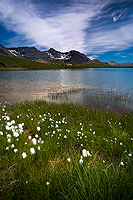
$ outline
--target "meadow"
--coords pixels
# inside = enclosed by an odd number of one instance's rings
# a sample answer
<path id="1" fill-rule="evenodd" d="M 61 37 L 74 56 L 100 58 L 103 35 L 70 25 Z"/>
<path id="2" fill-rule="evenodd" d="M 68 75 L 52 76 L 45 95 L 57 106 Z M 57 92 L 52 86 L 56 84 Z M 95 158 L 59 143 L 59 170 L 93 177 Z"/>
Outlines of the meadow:
<path id="1" fill-rule="evenodd" d="M 116 66 L 109 66 L 104 64 L 98 60 L 93 60 L 84 64 L 70 65 L 69 64 L 64 62 L 56 61 L 50 60 L 52 61 L 39 60 L 33 61 L 21 58 L 8 56 L 2 55 L 0 55 L 0 70 L 41 70 L 58 69 L 70 69 L 93 68 L 116 68 Z M 129 68 L 132 68 L 132 66 L 129 66 Z M 127 66 L 126 67 L 127 69 Z"/>
<path id="2" fill-rule="evenodd" d="M 48 103 L 44 101 L 26 101 L 28 102 L 11 105 L 4 104 L 0 106 L 0 199 L 33 199 L 50 199 L 61 200 L 65 199 L 78 200 L 107 200 L 129 200 L 133 199 L 133 183 L 132 179 L 133 175 L 133 113 L 129 112 L 115 113 L 72 104 L 60 104 Z"/>

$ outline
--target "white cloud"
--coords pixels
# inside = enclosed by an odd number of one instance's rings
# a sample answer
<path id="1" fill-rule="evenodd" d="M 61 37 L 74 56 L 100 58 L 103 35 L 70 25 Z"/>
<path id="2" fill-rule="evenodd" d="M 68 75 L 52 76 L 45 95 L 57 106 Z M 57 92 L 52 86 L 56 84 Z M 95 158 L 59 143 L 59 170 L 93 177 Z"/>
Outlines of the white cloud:
<path id="1" fill-rule="evenodd" d="M 85 36 L 85 31 L 84 31 L 89 25 L 87 21 L 88 17 L 91 17 L 94 15 L 94 11 L 90 12 L 89 16 L 88 15 L 87 13 L 79 12 L 74 12 L 74 8 L 66 8 L 66 11 L 62 11 L 55 15 L 54 16 L 46 17 L 39 16 L 38 11 L 34 8 L 32 4 L 29 3 L 28 5 L 22 4 L 12 3 L 8 0 L 1 0 L 0 5 L 1 21 L 5 23 L 6 28 L 15 32 L 19 34 L 23 34 L 28 39 L 32 40 L 35 45 L 39 46 L 52 47 L 58 49 L 56 50 L 67 51 L 73 49 L 75 49 L 83 52 L 84 50 L 85 44 L 84 40 Z"/>
<path id="2" fill-rule="evenodd" d="M 87 57 L 90 58 L 92 60 L 97 59 L 99 57 L 96 55 L 92 55 Z"/>
<path id="3" fill-rule="evenodd" d="M 132 22 L 127 25 L 123 24 L 122 26 L 115 29 L 110 27 L 110 31 L 106 26 L 105 29 L 97 29 L 93 34 L 91 29 L 93 24 L 92 22 L 93 18 L 97 19 L 97 24 L 99 19 L 103 18 L 106 19 L 104 14 L 102 17 L 102 8 L 114 1 L 106 0 L 96 0 L 92 1 L 88 0 L 73 0 L 71 6 L 65 7 L 61 9 L 56 10 L 56 9 L 52 12 L 46 13 L 45 4 L 43 4 L 44 8 L 41 8 L 42 4 L 35 5 L 29 0 L 25 0 L 21 1 L 17 0 L 0 0 L 0 20 L 8 30 L 12 30 L 18 34 L 15 38 L 8 40 L 12 45 L 12 41 L 17 42 L 13 45 L 20 43 L 16 40 L 22 36 L 27 39 L 27 45 L 34 46 L 47 49 L 52 47 L 60 51 L 68 51 L 74 49 L 88 54 L 92 54 L 91 58 L 97 58 L 93 55 L 103 53 L 109 51 L 118 50 L 122 50 L 130 47 L 133 43 L 133 26 Z M 123 11 L 113 12 L 111 17 L 115 23 L 121 16 Z M 108 13 L 109 7 L 103 12 Z"/>
<path id="4" fill-rule="evenodd" d="M 133 23 L 131 22 L 130 24 L 124 25 L 118 28 L 114 29 L 111 30 L 107 29 L 101 31 L 95 32 L 94 33 L 89 35 L 87 40 L 89 41 L 87 42 L 89 45 L 87 49 L 86 50 L 87 53 L 89 49 L 90 54 L 91 53 L 99 54 L 102 53 L 109 51 L 114 51 L 118 50 L 121 51 L 130 48 L 133 44 L 133 36 L 132 38 L 133 32 Z"/>
<path id="5" fill-rule="evenodd" d="M 95 4 L 90 1 L 77 1 L 70 7 L 65 7 L 64 9 L 56 11 L 56 10 L 50 15 L 45 14 L 45 9 L 40 13 L 41 8 L 37 9 L 34 4 L 31 4 L 29 0 L 27 4 L 26 1 L 21 2 L 13 0 L 12 2 L 9 0 L 0 0 L 0 19 L 4 24 L 6 28 L 24 36 L 28 40 L 34 44 L 34 46 L 38 46 L 48 48 L 52 47 L 58 50 L 63 51 L 68 51 L 74 49 L 79 51 L 84 52 L 84 50 L 87 45 L 85 39 L 86 35 L 86 31 L 91 25 L 90 23 L 91 19 L 99 13 L 101 7 L 99 1 L 95 0 Z"/>

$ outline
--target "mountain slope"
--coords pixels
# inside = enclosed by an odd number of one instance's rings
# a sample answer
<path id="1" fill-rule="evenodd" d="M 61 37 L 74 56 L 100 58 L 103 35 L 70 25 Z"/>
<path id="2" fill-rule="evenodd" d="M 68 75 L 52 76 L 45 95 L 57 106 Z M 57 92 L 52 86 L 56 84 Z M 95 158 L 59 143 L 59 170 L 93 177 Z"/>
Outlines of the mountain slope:
<path id="1" fill-rule="evenodd" d="M 112 66 L 121 67 L 126 67 L 127 66 L 128 67 L 133 66 L 133 63 L 129 62 L 125 63 L 120 63 L 120 64 L 114 61 L 110 61 L 108 62 L 103 62 L 104 64 Z"/>
<path id="2" fill-rule="evenodd" d="M 23 47 L 11 48 L 7 48 L 1 45 L 0 46 L 0 54 L 2 55 L 6 55 L 15 57 L 24 58 L 30 60 L 44 60 L 48 61 L 52 60 L 65 62 L 73 64 L 80 64 L 85 63 L 90 61 L 90 60 L 86 55 L 74 50 L 67 52 L 61 53 L 63 52 L 56 51 L 55 49 L 51 48 L 47 51 L 43 51 L 43 52 L 34 47 Z"/>

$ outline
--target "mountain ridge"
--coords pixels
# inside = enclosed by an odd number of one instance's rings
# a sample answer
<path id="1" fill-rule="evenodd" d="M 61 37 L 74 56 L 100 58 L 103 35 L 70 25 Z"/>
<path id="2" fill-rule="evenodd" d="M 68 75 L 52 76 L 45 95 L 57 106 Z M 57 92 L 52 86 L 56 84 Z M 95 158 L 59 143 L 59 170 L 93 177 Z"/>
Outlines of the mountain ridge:
<path id="1" fill-rule="evenodd" d="M 56 51 L 55 49 L 51 48 L 47 51 L 41 51 L 34 47 L 21 47 L 7 48 L 2 45 L 0 45 L 0 54 L 2 55 L 6 55 L 15 57 L 22 58 L 30 60 L 44 60 L 48 61 L 52 60 L 66 62 L 66 63 L 77 64 L 87 63 L 87 62 L 91 61 L 85 54 L 78 52 L 80 51 L 72 50 L 68 52 L 64 52 Z"/>
<path id="2" fill-rule="evenodd" d="M 59 61 L 72 64 L 83 64 L 87 63 L 91 61 L 91 59 L 86 56 L 86 55 L 75 50 L 72 50 L 68 52 L 62 52 L 58 51 L 53 48 L 48 49 L 50 50 L 45 51 L 41 51 L 36 48 L 37 47 L 31 47 L 25 46 L 20 47 L 6 48 L 5 46 L 1 45 L 0 46 L 0 55 L 5 55 L 14 57 L 23 58 L 29 60 L 36 60 L 55 61 Z M 118 63 L 114 61 L 111 61 L 107 62 L 102 62 L 103 64 L 108 66 L 123 67 L 128 67 L 133 66 L 133 63 L 131 62 L 122 63 Z"/>
<path id="3" fill-rule="evenodd" d="M 103 62 L 104 64 L 114 66 L 121 66 L 119 67 L 128 66 L 133 66 L 133 63 L 131 62 L 122 63 L 118 63 L 114 61 L 110 61 L 108 62 Z"/>

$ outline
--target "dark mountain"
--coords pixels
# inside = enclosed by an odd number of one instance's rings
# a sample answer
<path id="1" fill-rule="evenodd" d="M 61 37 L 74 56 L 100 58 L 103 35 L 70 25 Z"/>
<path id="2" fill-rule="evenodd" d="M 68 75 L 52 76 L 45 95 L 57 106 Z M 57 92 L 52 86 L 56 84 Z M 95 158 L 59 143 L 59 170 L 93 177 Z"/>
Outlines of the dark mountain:
<path id="1" fill-rule="evenodd" d="M 69 52 L 69 56 L 66 58 L 70 58 L 66 60 L 66 62 L 70 63 L 74 64 L 72 63 L 77 64 L 81 64 L 86 63 L 90 61 L 91 61 L 86 55 L 74 50 L 73 50 Z"/>
<path id="2" fill-rule="evenodd" d="M 23 47 L 11 48 L 7 48 L 1 45 L 0 46 L 0 55 L 5 55 L 22 58 L 30 60 L 47 60 L 45 61 L 53 60 L 65 62 L 73 64 L 80 64 L 85 63 L 90 61 L 90 59 L 85 55 L 79 52 L 74 50 L 67 52 L 61 53 L 63 52 L 56 51 L 55 49 L 51 48 L 47 51 L 43 51 L 43 52 L 34 47 Z"/>
<path id="3" fill-rule="evenodd" d="M 12 56 L 12 52 L 11 54 L 10 52 L 7 48 L 2 45 L 0 45 L 0 55 L 5 55 Z"/>

